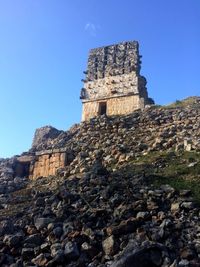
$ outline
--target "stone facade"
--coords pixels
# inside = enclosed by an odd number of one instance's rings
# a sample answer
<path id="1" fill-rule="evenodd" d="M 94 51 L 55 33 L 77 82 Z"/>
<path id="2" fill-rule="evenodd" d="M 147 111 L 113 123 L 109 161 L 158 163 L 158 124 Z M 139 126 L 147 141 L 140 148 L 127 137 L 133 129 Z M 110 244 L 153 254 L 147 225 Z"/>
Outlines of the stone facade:
<path id="1" fill-rule="evenodd" d="M 51 175 L 55 175 L 57 170 L 63 168 L 71 162 L 72 160 L 71 156 L 65 150 L 61 149 L 56 149 L 54 150 L 49 150 L 38 152 L 35 153 L 35 155 L 34 160 L 32 160 L 30 165 L 29 172 L 29 178 L 34 180 L 35 179 L 39 177 L 47 177 Z"/>
<path id="2" fill-rule="evenodd" d="M 95 49 L 92 49 L 89 54 L 88 65 L 84 82 L 84 87 L 81 91 L 81 97 L 83 105 L 82 119 L 83 121 L 88 120 L 96 116 L 104 114 L 111 115 L 120 115 L 132 113 L 136 109 L 144 108 L 148 104 L 152 104 L 153 102 L 148 96 L 146 85 L 146 79 L 140 75 L 140 59 L 138 42 L 134 41 L 130 42 L 125 42 L 115 45 L 108 46 Z"/>
<path id="3" fill-rule="evenodd" d="M 106 103 L 107 105 L 106 109 L 106 114 L 111 116 L 112 115 L 121 115 L 123 111 L 123 114 L 128 114 L 139 108 L 140 106 L 144 106 L 144 100 L 136 95 L 129 95 L 131 96 L 115 97 L 106 99 Z M 99 106 L 105 103 L 100 100 L 99 101 L 97 100 L 98 101 L 85 102 L 83 106 L 83 115 L 82 119 L 83 121 L 93 117 L 92 113 L 93 115 L 94 113 L 96 117 L 97 116 L 99 112 Z"/>
<path id="4" fill-rule="evenodd" d="M 65 153 L 56 153 L 52 154 L 46 154 L 38 156 L 37 157 L 36 161 L 32 165 L 30 169 L 30 173 L 29 178 L 31 179 L 35 179 L 42 176 L 42 177 L 46 177 L 51 175 L 55 175 L 57 169 L 61 168 L 65 166 Z"/>

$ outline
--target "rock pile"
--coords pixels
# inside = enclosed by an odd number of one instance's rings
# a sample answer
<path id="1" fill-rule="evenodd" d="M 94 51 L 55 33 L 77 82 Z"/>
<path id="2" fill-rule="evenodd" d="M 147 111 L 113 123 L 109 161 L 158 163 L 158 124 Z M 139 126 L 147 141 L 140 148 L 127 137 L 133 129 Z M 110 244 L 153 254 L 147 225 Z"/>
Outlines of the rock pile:
<path id="1" fill-rule="evenodd" d="M 190 150 L 200 151 L 200 110 L 198 101 L 197 106 L 173 108 L 150 108 L 143 111 L 137 111 L 130 115 L 117 117 L 111 117 L 101 116 L 75 126 L 66 132 L 47 127 L 41 130 L 37 130 L 32 149 L 28 152 L 10 159 L 0 159 L 0 266 L 5 267 L 58 266 L 79 267 L 200 267 L 200 209 L 193 201 L 189 190 L 177 191 L 169 185 L 163 185 L 157 188 L 150 184 L 145 172 L 138 174 L 127 171 L 129 161 L 135 158 L 153 151 Z M 66 153 L 66 166 L 57 170 L 58 175 L 39 179 L 35 181 L 28 181 L 24 176 L 28 175 L 29 163 L 37 160 L 37 155 L 42 154 L 44 149 L 49 151 L 50 158 L 52 153 Z M 200 163 L 196 161 L 189 164 L 191 168 Z"/>
<path id="2" fill-rule="evenodd" d="M 18 170 L 16 168 L 17 166 L 15 157 L 14 157 L 10 159 L 1 159 L 0 162 L 0 209 L 3 209 L 7 207 L 7 203 L 10 198 L 10 193 L 18 190 L 25 187 L 28 183 L 28 181 L 27 177 L 21 177 L 17 175 Z"/>
<path id="3" fill-rule="evenodd" d="M 25 177 L 20 177 L 16 176 L 15 168 L 16 164 L 16 158 L 14 157 L 10 159 L 4 159 L 0 160 L 0 197 L 2 194 L 6 194 L 20 189 L 25 186 L 27 182 L 27 178 Z"/>
<path id="4" fill-rule="evenodd" d="M 55 128 L 51 126 L 46 126 L 36 129 L 32 144 L 32 147 L 36 149 L 41 150 L 43 149 L 43 144 L 44 142 L 49 145 L 51 145 L 51 140 L 52 140 L 58 137 L 63 131 L 60 131 Z"/>
<path id="5" fill-rule="evenodd" d="M 49 184 L 46 191 L 37 190 L 54 179 L 51 177 L 37 180 L 29 193 L 28 205 L 24 211 L 0 222 L 0 263 L 1 267 L 44 266 L 91 267 L 134 267 L 156 266 L 169 267 L 193 267 L 200 266 L 200 244 L 199 240 L 200 232 L 199 221 L 200 209 L 192 202 L 189 190 L 176 191 L 168 185 L 164 185 L 157 189 L 147 184 L 144 177 L 126 175 L 120 171 L 112 173 L 105 172 L 99 165 L 97 175 L 92 171 L 83 175 L 81 179 L 74 176 L 66 180 L 60 180 L 60 185 L 56 191 L 51 191 Z"/>
<path id="6" fill-rule="evenodd" d="M 60 149 L 65 150 L 69 158 L 73 159 L 66 167 L 63 171 L 66 175 L 88 171 L 95 161 L 95 155 L 99 150 L 103 150 L 103 161 L 106 166 L 111 166 L 118 165 L 133 158 L 152 151 L 167 150 L 193 150 L 200 151 L 200 111 L 199 107 L 190 107 L 170 108 L 150 108 L 143 111 L 137 111 L 130 115 L 115 117 L 107 117 L 104 115 L 93 119 L 88 122 L 83 122 L 75 127 L 72 131 L 63 132 L 56 138 L 51 139 L 51 142 L 43 140 L 42 143 L 37 145 L 37 150 L 33 147 L 30 152 L 38 151 L 41 147 L 51 152 L 56 149 Z"/>

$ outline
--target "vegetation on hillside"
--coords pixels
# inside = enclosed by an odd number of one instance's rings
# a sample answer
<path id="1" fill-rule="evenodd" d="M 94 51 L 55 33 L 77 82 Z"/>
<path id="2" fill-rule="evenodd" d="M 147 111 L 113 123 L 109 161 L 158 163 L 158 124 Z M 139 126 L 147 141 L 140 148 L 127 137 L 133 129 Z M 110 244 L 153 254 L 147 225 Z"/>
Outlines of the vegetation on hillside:
<path id="1" fill-rule="evenodd" d="M 182 100 L 177 100 L 174 102 L 164 106 L 166 108 L 183 108 L 189 106 L 196 107 L 200 107 L 200 97 L 194 96 L 193 97 L 189 97 Z"/>
<path id="2" fill-rule="evenodd" d="M 187 190 L 191 190 L 195 200 L 200 203 L 200 153 L 195 151 L 189 152 L 162 152 L 152 152 L 148 154 L 138 158 L 128 164 L 123 166 L 121 169 L 124 175 L 139 175 L 143 176 L 146 181 L 155 185 L 156 188 L 163 184 L 168 184 L 178 190 L 182 190 L 183 189 Z"/>

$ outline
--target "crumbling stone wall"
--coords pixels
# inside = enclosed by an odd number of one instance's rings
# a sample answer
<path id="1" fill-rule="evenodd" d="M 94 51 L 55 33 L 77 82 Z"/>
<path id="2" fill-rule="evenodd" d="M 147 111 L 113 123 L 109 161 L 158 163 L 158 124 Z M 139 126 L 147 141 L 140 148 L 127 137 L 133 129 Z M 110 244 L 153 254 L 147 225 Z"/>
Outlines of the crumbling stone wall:
<path id="1" fill-rule="evenodd" d="M 51 126 L 46 126 L 36 129 L 33 140 L 32 145 L 32 149 L 39 150 L 45 150 L 43 146 L 44 141 L 46 144 L 48 141 L 49 145 L 52 144 L 53 140 L 59 136 L 59 135 L 63 133 L 63 131 L 61 131 Z"/>
<path id="2" fill-rule="evenodd" d="M 81 97 L 83 105 L 82 120 L 84 121 L 101 114 L 100 108 L 103 101 L 106 106 L 104 112 L 108 115 L 122 115 L 132 113 L 135 109 L 144 108 L 146 104 L 152 104 L 152 100 L 148 98 L 148 95 L 146 87 L 146 79 L 140 75 L 140 59 L 138 42 L 134 41 L 132 42 L 125 42 L 115 45 L 108 46 L 95 49 L 92 49 L 89 54 L 88 65 L 84 82 L 84 87 L 81 92 Z"/>

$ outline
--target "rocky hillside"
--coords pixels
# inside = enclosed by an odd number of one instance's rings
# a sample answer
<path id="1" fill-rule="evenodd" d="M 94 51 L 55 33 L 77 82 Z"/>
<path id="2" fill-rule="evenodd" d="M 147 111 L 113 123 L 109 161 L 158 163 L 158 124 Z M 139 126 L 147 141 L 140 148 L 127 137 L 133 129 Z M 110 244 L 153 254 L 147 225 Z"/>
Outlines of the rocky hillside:
<path id="1" fill-rule="evenodd" d="M 200 199 L 200 125 L 200 98 L 192 98 L 182 102 L 178 101 L 168 107 L 154 107 L 141 111 L 137 111 L 128 116 L 108 118 L 104 116 L 76 125 L 66 132 L 57 130 L 52 127 L 47 127 L 37 130 L 31 150 L 22 155 L 31 158 L 35 152 L 60 148 L 66 150 L 70 156 L 69 164 L 65 167 L 57 170 L 56 176 L 44 177 L 31 181 L 22 175 L 21 167 L 16 157 L 0 160 L 0 266 L 20 267 L 25 266 L 116 267 L 144 267 L 148 266 L 177 267 L 193 267 L 200 266 L 200 211 L 199 207 Z"/>
<path id="2" fill-rule="evenodd" d="M 62 132 L 56 137 L 49 135 L 49 138 L 44 139 L 43 137 L 39 138 L 35 134 L 34 145 L 30 151 L 31 153 L 42 150 L 47 150 L 52 151 L 58 149 L 64 149 L 68 155 L 68 164 L 64 171 L 64 175 L 66 175 L 88 171 L 91 166 L 94 162 L 96 158 L 96 154 L 101 150 L 104 163 L 107 167 L 111 167 L 133 159 L 143 154 L 149 153 L 153 151 L 168 150 L 173 150 L 177 151 L 182 150 L 191 150 L 200 151 L 200 130 L 199 126 L 200 120 L 200 98 L 190 98 L 182 102 L 178 102 L 168 107 L 153 107 L 142 111 L 139 110 L 127 116 L 119 116 L 111 117 L 101 116 L 75 126 L 66 132 Z"/>

